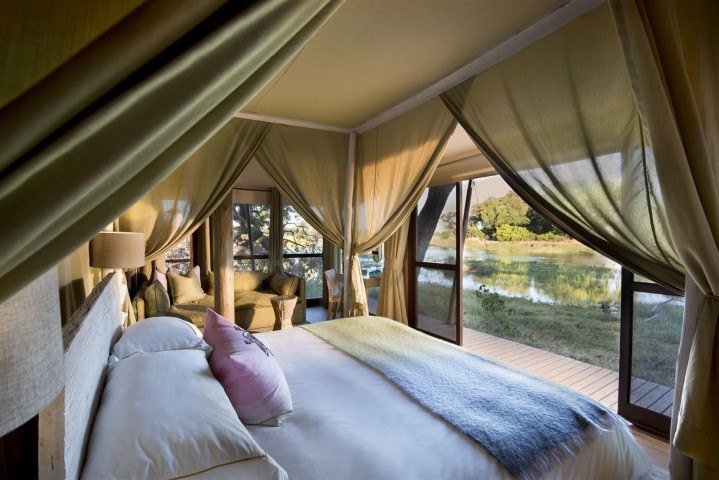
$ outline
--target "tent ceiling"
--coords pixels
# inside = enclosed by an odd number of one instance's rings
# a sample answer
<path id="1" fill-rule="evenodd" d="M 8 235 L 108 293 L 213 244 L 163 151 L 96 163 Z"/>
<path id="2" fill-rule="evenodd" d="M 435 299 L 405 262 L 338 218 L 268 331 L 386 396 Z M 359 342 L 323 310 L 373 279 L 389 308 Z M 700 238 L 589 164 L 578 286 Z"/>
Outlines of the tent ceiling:
<path id="1" fill-rule="evenodd" d="M 347 0 L 340 9 L 309 42 L 296 58 L 251 101 L 244 111 L 274 116 L 352 127 L 366 121 L 461 67 L 567 1 L 560 0 Z"/>

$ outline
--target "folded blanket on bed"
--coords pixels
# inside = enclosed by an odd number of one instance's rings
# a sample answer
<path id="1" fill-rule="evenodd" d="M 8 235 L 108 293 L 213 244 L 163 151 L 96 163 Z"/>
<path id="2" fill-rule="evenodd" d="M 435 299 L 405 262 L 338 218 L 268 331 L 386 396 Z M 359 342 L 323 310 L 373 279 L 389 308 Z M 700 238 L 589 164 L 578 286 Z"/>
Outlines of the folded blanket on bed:
<path id="1" fill-rule="evenodd" d="M 599 435 L 624 421 L 617 415 L 585 396 L 561 386 L 499 364 L 390 320 L 379 317 L 357 317 L 302 326 L 308 331 L 377 370 L 421 404 L 444 419 L 475 440 L 500 462 L 513 475 L 525 479 L 541 477 L 567 458 L 577 453 Z"/>

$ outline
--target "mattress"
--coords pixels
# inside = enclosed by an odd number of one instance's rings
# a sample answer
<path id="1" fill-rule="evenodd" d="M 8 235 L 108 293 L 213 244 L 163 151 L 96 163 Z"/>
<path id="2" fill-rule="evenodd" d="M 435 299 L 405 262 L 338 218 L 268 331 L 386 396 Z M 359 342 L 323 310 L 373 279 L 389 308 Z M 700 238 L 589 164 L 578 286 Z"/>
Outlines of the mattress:
<path id="1" fill-rule="evenodd" d="M 292 394 L 294 411 L 280 427 L 247 426 L 249 431 L 264 450 L 295 479 L 365 479 L 514 478 L 476 442 L 419 404 L 379 373 L 301 328 L 256 335 L 273 351 L 285 374 Z M 545 478 L 639 478 L 651 470 L 651 464 L 626 427 L 618 426 L 595 441 L 579 454 L 551 471 Z"/>

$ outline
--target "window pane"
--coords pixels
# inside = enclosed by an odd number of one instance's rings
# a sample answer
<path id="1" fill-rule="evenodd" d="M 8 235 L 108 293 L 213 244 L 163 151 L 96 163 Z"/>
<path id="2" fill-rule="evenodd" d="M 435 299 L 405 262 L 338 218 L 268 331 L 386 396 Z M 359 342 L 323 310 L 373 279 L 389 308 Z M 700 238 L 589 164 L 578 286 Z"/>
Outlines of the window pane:
<path id="1" fill-rule="evenodd" d="M 373 251 L 358 255 L 363 277 L 368 278 L 381 276 L 383 269 L 384 259 L 380 249 L 378 249 Z M 379 287 L 371 287 L 367 289 L 368 305 L 369 314 L 376 314 L 379 295 Z"/>
<path id="2" fill-rule="evenodd" d="M 234 271 L 258 271 L 268 273 L 269 271 L 269 259 L 234 259 Z"/>
<path id="3" fill-rule="evenodd" d="M 456 342 L 455 305 L 452 300 L 453 296 L 454 272 L 450 271 L 419 267 L 417 271 L 417 324 L 418 328 Z"/>
<path id="4" fill-rule="evenodd" d="M 172 248 L 165 253 L 165 260 L 168 267 L 177 269 L 185 273 L 191 268 L 190 264 L 191 256 L 191 241 L 190 236 L 187 236 Z"/>
<path id="5" fill-rule="evenodd" d="M 252 204 L 233 204 L 233 251 L 235 256 L 239 255 L 243 256 L 264 255 L 268 255 L 270 246 L 270 205 Z"/>
<path id="6" fill-rule="evenodd" d="M 310 225 L 301 216 L 291 205 L 284 205 L 283 210 L 283 254 L 304 253 L 322 253 L 322 236 Z"/>
<path id="7" fill-rule="evenodd" d="M 683 319 L 684 297 L 634 292 L 633 320 L 630 403 L 670 416 L 673 401 L 675 369 Z"/>
<path id="8" fill-rule="evenodd" d="M 455 194 L 456 188 L 455 184 L 437 186 L 426 189 L 418 204 L 417 229 L 417 261 L 447 264 L 456 264 L 456 232 L 457 228 L 456 201 Z"/>
<path id="9" fill-rule="evenodd" d="M 283 262 L 283 270 L 306 279 L 306 295 L 307 299 L 316 299 L 322 297 L 323 289 L 323 265 L 322 256 L 317 257 L 293 258 L 285 258 Z"/>

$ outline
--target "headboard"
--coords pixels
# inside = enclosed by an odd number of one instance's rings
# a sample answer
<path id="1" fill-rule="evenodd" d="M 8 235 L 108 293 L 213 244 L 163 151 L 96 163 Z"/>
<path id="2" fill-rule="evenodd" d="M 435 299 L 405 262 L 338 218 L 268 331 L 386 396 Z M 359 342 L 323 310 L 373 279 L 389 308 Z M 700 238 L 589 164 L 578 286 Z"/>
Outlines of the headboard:
<path id="1" fill-rule="evenodd" d="M 65 387 L 58 397 L 39 414 L 39 478 L 75 480 L 79 477 L 84 460 L 93 420 L 97 411 L 107 372 L 107 361 L 110 350 L 121 334 L 124 316 L 121 310 L 123 297 L 121 293 L 120 273 L 113 273 L 106 276 L 69 320 L 63 328 L 65 372 Z"/>

